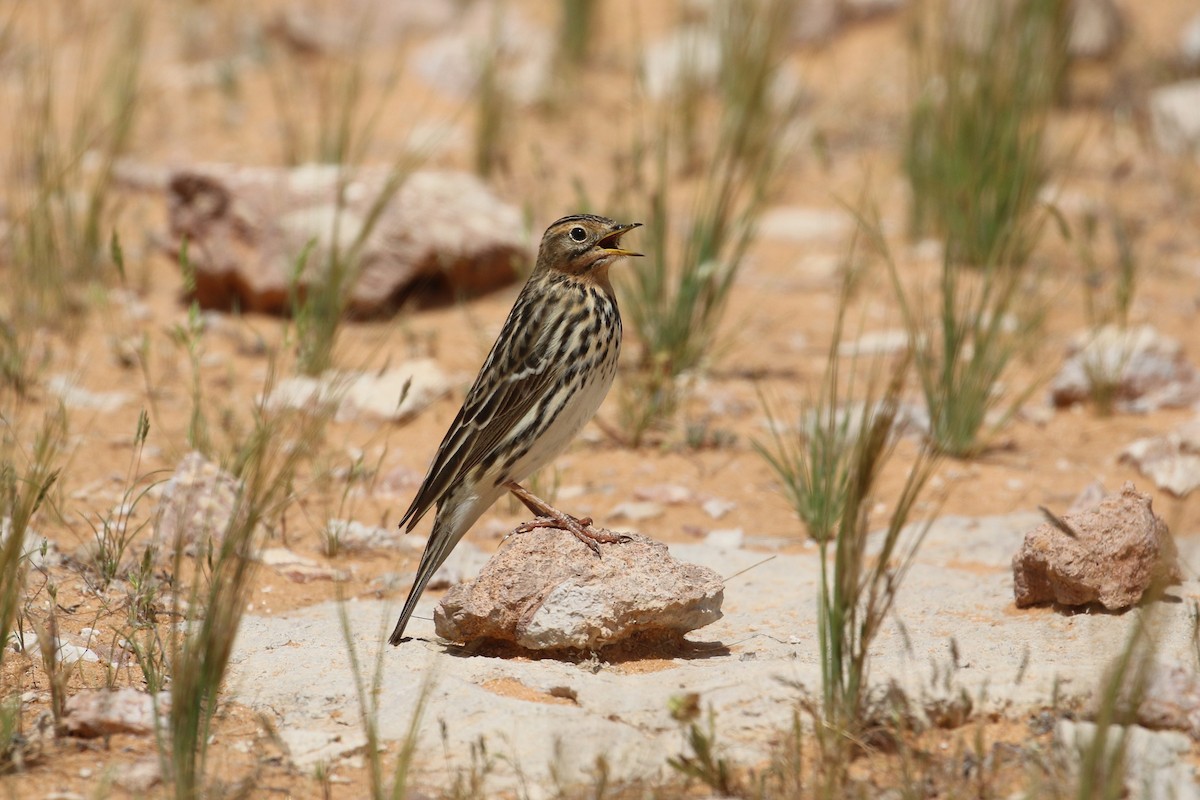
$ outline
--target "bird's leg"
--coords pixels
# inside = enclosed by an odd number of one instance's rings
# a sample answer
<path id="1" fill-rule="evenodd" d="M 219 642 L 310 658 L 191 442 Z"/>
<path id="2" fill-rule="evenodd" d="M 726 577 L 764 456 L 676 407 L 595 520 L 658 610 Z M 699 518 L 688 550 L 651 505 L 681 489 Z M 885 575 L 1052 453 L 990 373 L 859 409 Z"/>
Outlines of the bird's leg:
<path id="1" fill-rule="evenodd" d="M 506 488 L 532 512 L 537 515 L 537 519 L 518 525 L 512 533 L 523 533 L 541 527 L 557 528 L 571 532 L 574 536 L 591 549 L 596 555 L 600 556 L 599 543 L 618 543 L 628 541 L 630 537 L 597 530 L 592 527 L 592 518 L 578 518 L 560 511 L 527 490 L 513 480 L 505 484 Z"/>

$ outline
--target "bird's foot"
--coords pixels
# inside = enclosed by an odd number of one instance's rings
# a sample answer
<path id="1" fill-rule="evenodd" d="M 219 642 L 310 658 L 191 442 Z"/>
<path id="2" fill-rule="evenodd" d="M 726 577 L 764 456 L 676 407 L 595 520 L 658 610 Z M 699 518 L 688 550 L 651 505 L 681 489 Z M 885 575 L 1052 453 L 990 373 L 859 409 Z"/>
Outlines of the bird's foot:
<path id="1" fill-rule="evenodd" d="M 509 535 L 526 532 L 539 528 L 555 528 L 571 532 L 577 539 L 589 547 L 596 555 L 600 556 L 599 544 L 620 543 L 630 541 L 631 537 L 593 528 L 593 521 L 590 517 L 578 518 L 560 511 L 514 482 L 509 482 L 506 487 L 524 504 L 537 515 L 536 519 L 517 526 Z"/>
<path id="2" fill-rule="evenodd" d="M 540 516 L 533 520 L 518 525 L 508 536 L 531 531 L 540 528 L 554 528 L 570 532 L 581 542 L 590 548 L 597 556 L 601 555 L 599 544 L 612 544 L 630 541 L 631 537 L 621 534 L 616 534 L 593 527 L 591 517 L 577 518 L 561 512 L 555 514 Z"/>

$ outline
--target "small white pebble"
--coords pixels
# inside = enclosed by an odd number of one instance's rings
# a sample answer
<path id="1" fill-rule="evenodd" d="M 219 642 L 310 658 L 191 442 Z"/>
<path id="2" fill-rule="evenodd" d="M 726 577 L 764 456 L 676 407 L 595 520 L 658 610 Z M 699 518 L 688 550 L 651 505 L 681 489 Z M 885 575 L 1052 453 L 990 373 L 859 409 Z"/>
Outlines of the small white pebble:
<path id="1" fill-rule="evenodd" d="M 79 771 L 79 777 L 83 779 L 87 779 L 92 776 L 93 772 L 90 768 L 81 768 Z"/>
<path id="2" fill-rule="evenodd" d="M 1015 478 L 1007 479 L 1004 486 L 1011 491 L 1022 491 L 1025 485 L 1023 481 Z"/>

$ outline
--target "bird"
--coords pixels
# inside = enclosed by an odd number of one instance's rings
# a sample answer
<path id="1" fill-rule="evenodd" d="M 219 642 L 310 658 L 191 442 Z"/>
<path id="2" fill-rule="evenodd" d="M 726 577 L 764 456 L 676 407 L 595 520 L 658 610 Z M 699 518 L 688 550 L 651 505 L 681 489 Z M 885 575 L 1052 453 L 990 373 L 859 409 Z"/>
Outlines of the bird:
<path id="1" fill-rule="evenodd" d="M 412 586 L 389 643 L 400 645 L 407 625 L 431 577 L 470 528 L 497 499 L 509 491 L 538 517 L 515 528 L 513 534 L 549 526 L 569 531 L 599 556 L 599 545 L 627 541 L 628 537 L 593 529 L 591 518 L 576 518 L 549 505 L 519 484 L 559 455 L 599 409 L 615 378 L 622 337 L 622 322 L 608 269 L 618 260 L 643 254 L 621 248 L 621 237 L 642 223 L 621 223 L 592 213 L 563 216 L 548 227 L 541 240 L 536 262 L 461 407 L 445 435 L 420 486 L 399 525 L 407 534 L 436 505 L 434 522 Z"/>

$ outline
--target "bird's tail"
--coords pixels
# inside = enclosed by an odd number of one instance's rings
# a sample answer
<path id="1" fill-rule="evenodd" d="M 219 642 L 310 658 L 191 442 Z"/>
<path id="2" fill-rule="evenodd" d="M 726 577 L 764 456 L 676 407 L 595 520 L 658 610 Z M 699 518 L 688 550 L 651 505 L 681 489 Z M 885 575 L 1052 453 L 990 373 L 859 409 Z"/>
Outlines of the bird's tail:
<path id="1" fill-rule="evenodd" d="M 449 503 L 438 509 L 432 530 L 421 558 L 415 579 L 397 623 L 389 639 L 389 644 L 398 645 L 403 639 L 404 632 L 420 598 L 432 577 L 480 514 L 471 504 Z"/>

